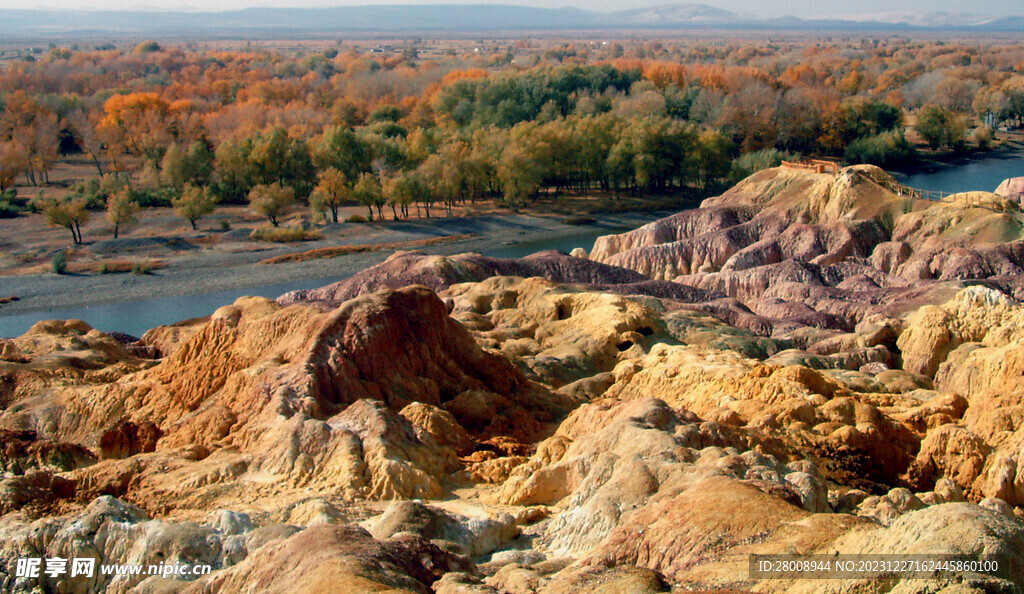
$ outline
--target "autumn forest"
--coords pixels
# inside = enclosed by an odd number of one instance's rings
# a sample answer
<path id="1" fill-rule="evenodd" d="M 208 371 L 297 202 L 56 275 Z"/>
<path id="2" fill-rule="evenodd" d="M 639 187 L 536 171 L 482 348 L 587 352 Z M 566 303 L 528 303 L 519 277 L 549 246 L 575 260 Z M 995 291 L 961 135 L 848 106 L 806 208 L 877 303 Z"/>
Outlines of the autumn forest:
<path id="1" fill-rule="evenodd" d="M 486 199 L 517 209 L 544 195 L 600 193 L 611 196 L 665 195 L 685 189 L 713 190 L 782 160 L 809 156 L 892 167 L 905 166 L 924 156 L 989 149 L 1024 117 L 1024 46 L 979 40 L 953 42 L 892 37 L 850 39 L 606 41 L 486 41 L 441 45 L 414 39 L 374 46 L 324 42 L 283 49 L 269 44 L 226 49 L 192 43 L 52 47 L 3 51 L 0 73 L 0 218 L 43 212 L 49 224 L 69 229 L 76 243 L 82 241 L 80 225 L 92 212 L 108 218 L 115 234 L 144 208 L 170 207 L 193 226 L 220 205 L 247 205 L 275 228 L 287 212 L 304 208 L 337 223 L 341 206 L 360 204 L 367 220 L 448 215 L 456 204 Z M 69 158 L 87 160 L 93 173 L 75 181 L 52 182 L 51 175 Z M 39 192 L 58 185 L 60 192 Z"/>

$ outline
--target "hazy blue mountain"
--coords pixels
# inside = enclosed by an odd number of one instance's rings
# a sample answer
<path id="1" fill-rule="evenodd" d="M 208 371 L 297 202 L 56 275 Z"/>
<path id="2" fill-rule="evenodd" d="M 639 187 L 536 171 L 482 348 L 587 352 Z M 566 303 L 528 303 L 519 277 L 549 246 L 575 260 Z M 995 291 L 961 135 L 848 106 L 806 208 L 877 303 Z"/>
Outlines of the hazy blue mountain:
<path id="1" fill-rule="evenodd" d="M 974 14 L 941 12 L 921 12 L 903 11 L 896 12 L 842 15 L 827 18 L 831 21 L 847 21 L 859 23 L 872 23 L 898 25 L 907 25 L 922 28 L 974 28 L 990 24 L 998 19 L 994 17 Z M 812 18 L 807 20 L 821 20 Z"/>
<path id="2" fill-rule="evenodd" d="M 667 24 L 724 25 L 729 25 L 750 20 L 732 12 L 703 4 L 687 3 L 678 3 L 653 7 L 628 10 L 612 13 L 610 18 L 629 24 L 663 26 Z"/>
<path id="3" fill-rule="evenodd" d="M 757 19 L 699 3 L 676 3 L 656 7 L 604 13 L 571 8 L 551 9 L 503 5 L 405 5 L 322 8 L 256 8 L 221 12 L 0 10 L 0 37 L 34 37 L 67 34 L 133 33 L 138 34 L 240 34 L 269 35 L 275 32 L 308 34 L 342 32 L 417 32 L 563 30 L 698 29 L 702 28 L 844 30 L 927 30 L 1024 31 L 1024 16 L 992 18 L 980 15 L 937 13 L 916 14 L 911 13 L 855 14 L 841 17 Z"/>
<path id="4" fill-rule="evenodd" d="M 607 25 L 607 15 L 569 8 L 557 10 L 503 5 L 396 5 L 326 8 L 257 8 L 220 12 L 71 11 L 27 10 L 0 10 L 0 35 L 49 33 L 82 31 L 206 33 L 216 31 L 234 32 L 279 30 L 292 31 L 384 31 L 527 30 L 593 28 Z"/>

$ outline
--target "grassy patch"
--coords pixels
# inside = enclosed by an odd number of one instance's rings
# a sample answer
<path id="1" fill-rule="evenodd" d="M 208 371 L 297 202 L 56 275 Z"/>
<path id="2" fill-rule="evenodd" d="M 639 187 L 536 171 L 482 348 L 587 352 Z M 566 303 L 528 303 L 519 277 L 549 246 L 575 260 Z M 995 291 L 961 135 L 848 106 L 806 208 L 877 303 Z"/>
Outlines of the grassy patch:
<path id="1" fill-rule="evenodd" d="M 151 273 L 154 269 L 153 265 L 148 262 L 137 262 L 132 268 L 132 274 L 141 275 L 147 275 Z"/>
<path id="2" fill-rule="evenodd" d="M 21 209 L 7 201 L 0 201 L 0 219 L 11 219 L 16 218 L 21 214 Z"/>
<path id="3" fill-rule="evenodd" d="M 260 241 L 279 243 L 287 243 L 303 241 L 310 241 L 320 239 L 321 235 L 317 230 L 308 230 L 297 227 L 277 227 L 261 226 L 252 232 L 251 238 Z"/>
<path id="4" fill-rule="evenodd" d="M 297 262 L 338 257 L 354 253 L 359 253 L 382 250 L 396 250 L 452 242 L 470 238 L 476 236 L 472 234 L 463 234 L 399 242 L 372 244 L 365 244 L 325 247 L 294 254 L 287 254 L 260 261 L 259 264 L 276 264 L 288 262 Z"/>
<path id="5" fill-rule="evenodd" d="M 84 273 L 107 274 L 133 273 L 134 274 L 149 274 L 154 270 L 167 267 L 166 261 L 150 259 L 142 261 L 125 259 L 112 259 L 96 262 L 87 262 L 75 267 L 75 272 Z"/>

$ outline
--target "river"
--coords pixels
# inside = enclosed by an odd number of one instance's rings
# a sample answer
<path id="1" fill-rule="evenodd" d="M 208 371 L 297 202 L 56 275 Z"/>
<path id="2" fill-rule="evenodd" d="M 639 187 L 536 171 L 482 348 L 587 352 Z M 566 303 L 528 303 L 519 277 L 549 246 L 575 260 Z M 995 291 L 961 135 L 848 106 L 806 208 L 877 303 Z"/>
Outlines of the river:
<path id="1" fill-rule="evenodd" d="M 36 312 L 0 317 L 0 337 L 12 337 L 22 334 L 38 321 L 52 319 L 80 319 L 101 330 L 108 332 L 117 331 L 136 336 L 155 326 L 174 323 L 185 319 L 208 316 L 221 306 L 232 303 L 240 296 L 249 295 L 276 298 L 282 294 L 294 290 L 316 288 L 344 279 L 338 276 L 187 296 L 174 297 L 77 308 Z M 579 233 L 552 239 L 529 241 L 494 249 L 485 254 L 492 257 L 515 258 L 546 250 L 555 249 L 568 252 L 576 247 L 591 249 L 597 237 L 627 230 L 623 228 L 600 227 L 583 230 Z"/>
<path id="2" fill-rule="evenodd" d="M 1024 158 L 996 158 L 972 161 L 939 170 L 934 172 L 900 176 L 900 181 L 910 187 L 927 190 L 951 192 L 978 191 L 994 191 L 1003 180 L 1008 178 L 1024 176 Z"/>
<path id="3" fill-rule="evenodd" d="M 190 296 L 158 299 L 62 310 L 47 311 L 0 317 L 0 337 L 18 336 L 29 329 L 35 322 L 46 319 L 81 319 L 104 331 L 118 331 L 137 336 L 155 326 L 208 315 L 224 304 L 229 304 L 242 295 L 254 295 L 275 298 L 290 290 L 316 288 L 342 279 L 335 277 L 323 278 Z M 1024 176 L 1024 158 L 994 158 L 967 162 L 933 172 L 899 176 L 905 185 L 921 189 L 955 192 L 975 190 L 992 191 L 1007 177 Z M 580 246 L 590 249 L 598 236 L 619 232 L 625 229 L 592 228 L 576 234 L 555 239 L 526 242 L 493 250 L 485 254 L 494 257 L 514 258 L 549 249 L 567 251 Z"/>

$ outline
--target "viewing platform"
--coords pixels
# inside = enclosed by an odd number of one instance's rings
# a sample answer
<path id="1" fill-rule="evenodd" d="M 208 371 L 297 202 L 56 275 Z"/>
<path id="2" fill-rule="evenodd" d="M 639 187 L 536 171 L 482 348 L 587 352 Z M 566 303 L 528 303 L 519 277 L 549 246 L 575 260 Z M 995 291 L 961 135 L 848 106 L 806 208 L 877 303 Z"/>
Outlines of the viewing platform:
<path id="1" fill-rule="evenodd" d="M 839 163 L 827 160 L 809 159 L 792 162 L 783 160 L 781 164 L 785 168 L 809 171 L 817 173 L 831 173 L 834 175 L 838 174 L 840 167 Z"/>

